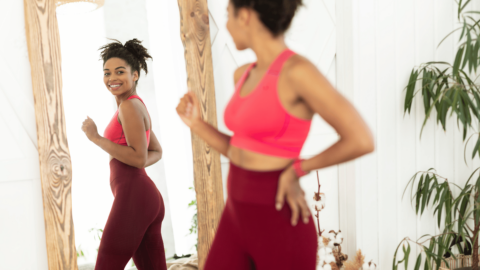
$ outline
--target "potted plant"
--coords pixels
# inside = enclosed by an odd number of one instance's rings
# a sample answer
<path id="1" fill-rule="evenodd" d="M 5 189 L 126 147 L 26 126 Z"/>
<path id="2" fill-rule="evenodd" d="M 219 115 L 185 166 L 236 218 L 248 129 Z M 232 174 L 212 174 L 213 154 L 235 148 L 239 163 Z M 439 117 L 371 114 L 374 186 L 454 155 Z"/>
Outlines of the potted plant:
<path id="1" fill-rule="evenodd" d="M 480 177 L 475 176 L 480 168 L 477 168 L 466 181 L 465 185 L 459 186 L 438 174 L 435 168 L 415 173 L 405 188 L 411 187 L 412 191 L 410 197 L 417 215 L 422 215 L 426 208 L 433 207 L 438 227 L 442 229 L 439 235 L 425 235 L 416 240 L 405 238 L 397 247 L 393 261 L 393 269 L 397 270 L 400 264 L 404 264 L 406 270 L 410 260 L 411 244 L 419 246 L 421 250 L 415 261 L 415 270 L 419 269 L 423 265 L 422 269 L 479 269 L 478 242 L 480 227 Z M 478 17 L 479 11 L 465 11 L 465 7 L 471 0 L 458 0 L 458 18 L 463 25 L 444 38 L 445 39 L 455 32 L 460 32 L 460 41 L 453 64 L 445 62 L 429 62 L 413 69 L 406 90 L 404 112 L 409 114 L 415 94 L 421 94 L 425 111 L 424 127 L 432 112 L 436 110 L 436 122 L 441 124 L 445 131 L 447 115 L 456 115 L 458 126 L 463 132 L 463 139 L 466 147 L 472 138 L 477 137 L 471 159 L 480 154 L 480 137 L 477 131 L 467 139 L 468 130 L 473 130 L 472 121 L 480 121 L 480 89 L 474 76 L 479 66 L 480 46 L 480 21 Z M 403 252 L 403 259 L 399 258 L 400 252 Z M 417 89 L 417 83 L 422 87 Z"/>

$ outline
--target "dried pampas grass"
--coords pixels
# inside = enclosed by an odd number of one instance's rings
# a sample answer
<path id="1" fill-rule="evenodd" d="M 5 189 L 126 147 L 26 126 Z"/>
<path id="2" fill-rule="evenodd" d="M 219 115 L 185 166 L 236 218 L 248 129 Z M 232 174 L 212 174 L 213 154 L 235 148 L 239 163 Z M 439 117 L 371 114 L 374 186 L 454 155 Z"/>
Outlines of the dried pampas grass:
<path id="1" fill-rule="evenodd" d="M 332 270 L 340 270 L 335 262 L 331 262 L 333 263 L 330 263 Z"/>
<path id="2" fill-rule="evenodd" d="M 364 263 L 365 257 L 362 253 L 360 249 L 359 249 L 356 254 L 356 256 L 352 259 L 354 260 L 350 260 L 344 263 L 345 270 L 360 270 L 362 267 Z M 333 267 L 332 268 L 333 270 Z"/>

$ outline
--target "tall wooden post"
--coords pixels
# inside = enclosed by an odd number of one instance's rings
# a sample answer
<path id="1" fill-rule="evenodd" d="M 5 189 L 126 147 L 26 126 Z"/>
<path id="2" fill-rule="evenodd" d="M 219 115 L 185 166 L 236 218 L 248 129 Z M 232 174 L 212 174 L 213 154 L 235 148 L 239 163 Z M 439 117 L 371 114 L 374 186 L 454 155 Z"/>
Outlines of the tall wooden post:
<path id="1" fill-rule="evenodd" d="M 78 270 L 74 236 L 74 230 L 72 216 L 71 188 L 72 180 L 72 169 L 67 140 L 63 105 L 62 90 L 61 61 L 59 33 L 56 16 L 54 0 L 24 0 L 25 19 L 26 31 L 31 71 L 33 92 L 34 96 L 38 145 L 45 225 L 48 262 L 49 270 Z"/>
<path id="2" fill-rule="evenodd" d="M 185 50 L 185 56 L 188 79 L 187 80 L 188 88 L 195 92 L 200 101 L 202 118 L 213 126 L 217 126 L 215 94 L 212 59 L 208 9 L 207 0 L 178 0 L 181 20 L 181 37 Z M 221 172 L 220 155 L 196 135 L 192 133 L 192 143 L 194 162 L 194 174 L 198 213 L 198 245 L 199 267 L 203 269 L 206 257 L 214 238 L 224 205 Z"/>

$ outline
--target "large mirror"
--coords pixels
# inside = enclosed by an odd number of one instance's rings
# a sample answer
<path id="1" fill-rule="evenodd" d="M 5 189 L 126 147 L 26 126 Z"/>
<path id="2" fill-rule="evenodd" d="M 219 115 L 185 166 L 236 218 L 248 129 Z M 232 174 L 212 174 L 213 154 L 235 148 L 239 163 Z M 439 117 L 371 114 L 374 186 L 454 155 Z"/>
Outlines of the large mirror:
<path id="1" fill-rule="evenodd" d="M 90 265 L 95 262 L 101 237 L 114 200 L 110 184 L 110 171 L 108 154 L 89 140 L 81 129 L 83 121 L 89 116 L 97 126 L 101 136 L 117 109 L 117 104 L 113 95 L 109 92 L 104 83 L 103 62 L 100 58 L 99 48 L 115 39 L 123 43 L 134 38 L 142 41 L 142 45 L 146 47 L 154 61 L 148 61 L 148 75 L 142 70 L 137 87 L 137 93 L 144 101 L 150 116 L 153 130 L 163 149 L 163 157 L 159 162 L 145 169 L 161 193 L 165 204 L 165 215 L 162 225 L 162 235 L 167 259 L 175 255 L 196 253 L 195 198 L 193 176 L 191 140 L 189 131 L 181 122 L 175 112 L 175 107 L 180 97 L 186 90 L 186 79 L 184 53 L 180 37 L 178 5 L 173 1 L 123 1 L 83 2 L 68 3 L 57 7 L 57 16 L 60 36 L 62 59 L 63 97 L 68 138 L 73 170 L 72 199 L 75 230 L 75 240 L 79 265 Z M 132 267 L 131 261 L 126 267 Z"/>

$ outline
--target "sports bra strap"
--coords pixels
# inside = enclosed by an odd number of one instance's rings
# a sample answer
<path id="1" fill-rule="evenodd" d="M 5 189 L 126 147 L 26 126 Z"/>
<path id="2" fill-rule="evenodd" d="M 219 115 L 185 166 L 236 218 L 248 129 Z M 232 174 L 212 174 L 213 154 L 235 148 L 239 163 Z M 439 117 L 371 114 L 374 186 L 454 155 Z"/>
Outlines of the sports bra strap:
<path id="1" fill-rule="evenodd" d="M 150 128 L 146 131 L 149 131 L 153 125 L 151 122 L 151 118 L 149 114 L 148 109 L 147 110 L 146 105 L 142 99 L 137 95 L 133 95 L 131 96 L 126 100 L 129 100 L 135 98 L 139 100 L 144 104 L 145 108 L 147 111 L 147 113 L 149 117 L 150 123 Z"/>
<path id="2" fill-rule="evenodd" d="M 268 74 L 271 75 L 275 76 L 279 76 L 281 70 L 284 64 L 291 56 L 295 54 L 296 53 L 290 50 L 291 49 L 286 49 L 286 50 L 282 52 L 270 66 Z"/>
<path id="3" fill-rule="evenodd" d="M 145 106 L 145 104 L 141 98 L 137 95 L 134 95 L 130 96 L 127 100 L 133 99 L 134 98 L 139 99 Z"/>

